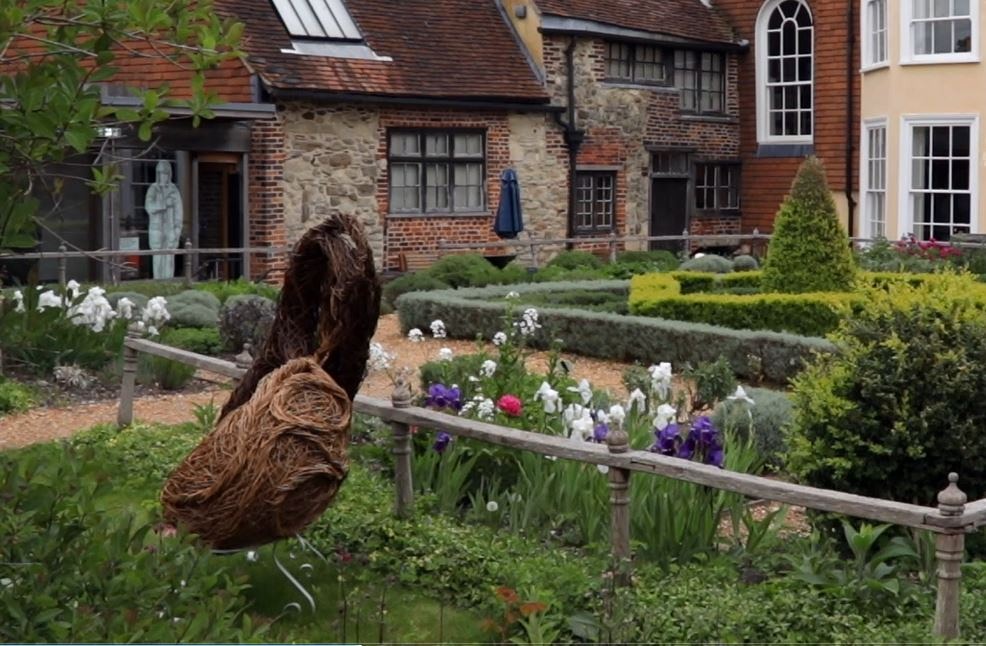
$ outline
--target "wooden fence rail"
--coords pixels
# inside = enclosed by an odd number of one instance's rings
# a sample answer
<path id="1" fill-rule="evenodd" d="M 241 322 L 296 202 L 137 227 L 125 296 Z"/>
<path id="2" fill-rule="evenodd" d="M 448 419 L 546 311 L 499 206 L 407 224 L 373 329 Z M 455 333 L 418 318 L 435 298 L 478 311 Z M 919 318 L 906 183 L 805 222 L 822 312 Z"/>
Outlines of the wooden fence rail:
<path id="1" fill-rule="evenodd" d="M 933 634 L 950 640 L 959 637 L 959 598 L 965 535 L 986 524 L 986 498 L 966 505 L 966 495 L 957 487 L 958 475 L 948 473 L 948 485 L 938 496 L 938 507 L 928 507 L 800 485 L 726 470 L 662 455 L 630 449 L 625 431 L 612 431 L 605 445 L 573 442 L 567 438 L 508 428 L 412 406 L 411 389 L 405 383 L 397 387 L 390 401 L 358 395 L 353 405 L 357 412 L 387 421 L 393 429 L 395 466 L 395 515 L 408 518 L 413 512 L 411 427 L 423 427 L 500 446 L 549 456 L 609 467 L 611 522 L 611 551 L 618 563 L 630 561 L 630 518 L 631 474 L 635 472 L 672 478 L 756 498 L 935 532 L 938 582 Z M 124 341 L 124 367 L 118 421 L 121 428 L 133 422 L 133 398 L 138 355 L 144 353 L 173 360 L 237 380 L 246 372 L 245 362 L 231 362 L 189 352 L 141 338 L 134 327 Z"/>

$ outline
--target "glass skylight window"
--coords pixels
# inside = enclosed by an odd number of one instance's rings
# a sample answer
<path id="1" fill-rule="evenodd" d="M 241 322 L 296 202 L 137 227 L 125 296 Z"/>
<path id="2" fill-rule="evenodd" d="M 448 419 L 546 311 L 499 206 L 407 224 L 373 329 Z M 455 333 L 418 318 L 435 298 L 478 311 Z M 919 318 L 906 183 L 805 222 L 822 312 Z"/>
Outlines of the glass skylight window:
<path id="1" fill-rule="evenodd" d="M 360 33 L 342 0 L 273 0 L 274 5 L 291 37 L 332 40 L 357 41 L 363 40 Z"/>

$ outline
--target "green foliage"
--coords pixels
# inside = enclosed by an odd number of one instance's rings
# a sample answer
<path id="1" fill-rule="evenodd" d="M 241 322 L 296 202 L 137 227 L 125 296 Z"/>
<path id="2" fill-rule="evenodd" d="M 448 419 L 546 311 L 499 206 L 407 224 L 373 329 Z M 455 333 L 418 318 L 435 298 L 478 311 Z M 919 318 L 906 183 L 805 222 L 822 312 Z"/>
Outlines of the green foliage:
<path id="1" fill-rule="evenodd" d="M 149 300 L 148 296 L 141 293 L 126 291 L 121 291 L 117 292 L 109 292 L 105 295 L 107 300 L 114 309 L 116 309 L 120 300 L 126 298 L 132 302 L 136 311 L 142 310 L 147 304 Z"/>
<path id="2" fill-rule="evenodd" d="M 44 174 L 46 167 L 96 148 L 101 124 L 123 124 L 134 131 L 143 142 L 151 140 L 154 125 L 168 118 L 168 107 L 182 107 L 190 111 L 194 125 L 213 115 L 209 107 L 213 98 L 204 91 L 204 71 L 233 56 L 243 27 L 223 20 L 210 3 L 184 0 L 166 6 L 151 0 L 136 0 L 124 4 L 93 2 L 66 3 L 53 0 L 25 0 L 0 7 L 0 42 L 5 43 L 5 60 L 10 68 L 0 79 L 0 98 L 4 106 L 0 121 L 5 143 L 0 148 L 0 249 L 34 247 L 37 226 L 36 218 L 39 201 L 31 196 L 44 191 L 59 199 L 62 182 Z M 106 105 L 101 99 L 102 86 L 112 79 L 129 42 L 154 42 L 154 47 L 143 53 L 191 78 L 192 97 L 181 101 L 168 98 L 168 87 L 160 82 L 135 88 L 138 107 Z M 105 170 L 103 158 L 98 154 L 90 167 L 90 187 L 99 194 L 110 190 L 118 178 L 116 169 Z M 37 40 L 42 33 L 44 57 L 25 53 L 23 46 Z"/>
<path id="3" fill-rule="evenodd" d="M 192 289 L 193 290 L 186 290 L 177 294 L 166 298 L 169 311 L 176 308 L 186 307 L 190 305 L 197 305 L 212 310 L 218 311 L 221 305 L 220 300 L 210 292 Z"/>
<path id="4" fill-rule="evenodd" d="M 694 391 L 692 395 L 693 406 L 699 410 L 710 407 L 734 393 L 737 383 L 732 368 L 727 360 L 722 356 L 714 361 L 704 362 L 685 371 L 685 376 L 694 381 Z"/>
<path id="5" fill-rule="evenodd" d="M 617 255 L 617 263 L 622 264 L 648 264 L 660 267 L 655 271 L 670 271 L 675 269 L 679 266 L 680 262 L 677 256 L 672 252 L 665 250 L 656 250 L 652 251 L 628 251 L 622 252 Z"/>
<path id="6" fill-rule="evenodd" d="M 730 429 L 743 439 L 750 438 L 767 465 L 776 469 L 783 466 L 788 447 L 786 436 L 793 419 L 793 405 L 790 397 L 782 391 L 759 388 L 746 388 L 747 396 L 755 402 L 753 406 L 741 401 L 723 401 L 714 409 L 713 420 L 718 428 Z"/>
<path id="7" fill-rule="evenodd" d="M 938 492 L 947 484 L 946 475 L 952 471 L 962 474 L 962 487 L 973 500 L 986 495 L 986 402 L 980 394 L 986 389 L 986 320 L 977 291 L 981 286 L 968 276 L 943 275 L 926 277 L 917 287 L 901 281 L 865 291 L 865 306 L 850 315 L 834 337 L 840 352 L 820 358 L 794 381 L 795 416 L 789 465 L 795 475 L 808 484 L 866 495 L 932 505 Z"/>
<path id="8" fill-rule="evenodd" d="M 710 273 L 722 274 L 734 271 L 734 263 L 730 259 L 720 256 L 707 254 L 702 256 L 696 256 L 682 263 L 679 268 L 682 271 L 686 271 Z"/>
<path id="9" fill-rule="evenodd" d="M 674 272 L 670 274 L 680 287 L 680 294 L 690 294 L 699 292 L 708 293 L 730 293 L 738 289 L 746 289 L 759 291 L 761 280 L 760 272 L 747 272 L 727 274 L 702 273 L 694 272 Z M 651 277 L 633 282 L 636 287 L 638 283 L 642 286 L 659 279 Z M 667 278 L 660 278 L 660 282 L 667 283 Z"/>
<path id="10" fill-rule="evenodd" d="M 763 271 L 763 286 L 765 291 L 790 293 L 848 291 L 853 285 L 855 269 L 848 238 L 838 220 L 835 205 L 828 187 L 823 166 L 817 158 L 811 157 L 803 163 L 793 183 L 790 195 L 785 199 L 775 220 L 774 230 Z"/>
<path id="11" fill-rule="evenodd" d="M 261 296 L 253 295 L 235 295 L 227 299 L 219 312 L 219 332 L 225 349 L 232 352 L 239 352 L 247 342 L 257 349 L 262 348 L 274 319 L 276 307 L 274 302 Z"/>
<path id="12" fill-rule="evenodd" d="M 757 259 L 751 255 L 740 255 L 733 258 L 734 271 L 739 272 L 757 271 L 760 265 Z"/>
<path id="13" fill-rule="evenodd" d="M 426 272 L 417 272 L 404 275 L 388 282 L 382 288 L 382 302 L 392 307 L 400 295 L 416 291 L 427 291 L 447 289 L 451 286 L 439 280 Z"/>
<path id="14" fill-rule="evenodd" d="M 828 352 L 834 347 L 825 340 L 764 331 L 734 330 L 702 324 L 556 308 L 546 308 L 541 311 L 543 328 L 530 342 L 538 347 L 548 347 L 553 339 L 561 340 L 560 347 L 583 355 L 629 362 L 638 361 L 645 364 L 667 361 L 679 364 L 713 361 L 724 355 L 739 377 L 784 383 L 799 371 L 804 361 L 816 351 Z M 614 290 L 626 288 L 626 281 L 598 281 L 591 283 L 544 284 L 407 294 L 398 300 L 398 314 L 404 331 L 414 328 L 427 329 L 431 321 L 439 318 L 444 321 L 450 334 L 457 338 L 474 339 L 478 336 L 488 339 L 502 329 L 500 322 L 505 307 L 503 297 L 508 291 L 516 291 L 523 297 L 532 293 L 582 289 Z M 673 286 L 678 285 L 666 274 L 658 274 L 668 278 Z"/>
<path id="15" fill-rule="evenodd" d="M 501 273 L 499 269 L 493 265 L 481 255 L 471 253 L 469 254 L 456 254 L 443 257 L 430 267 L 425 273 L 432 278 L 453 287 L 483 286 L 500 282 Z"/>
<path id="16" fill-rule="evenodd" d="M 896 244 L 882 238 L 868 245 L 867 247 L 856 252 L 855 257 L 858 266 L 864 270 L 878 272 L 921 273 L 931 273 L 941 268 L 947 264 L 944 260 L 924 257 L 920 255 L 902 253 Z"/>
<path id="17" fill-rule="evenodd" d="M 180 390 L 192 379 L 195 373 L 195 367 L 168 359 L 151 355 L 141 354 L 138 363 L 138 376 L 143 383 L 156 384 L 163 390 Z"/>
<path id="18" fill-rule="evenodd" d="M 547 266 L 539 270 L 533 275 L 532 280 L 539 283 L 550 282 L 560 282 L 600 280 L 605 277 L 603 270 L 586 266 L 576 267 L 570 269 L 563 266 Z"/>
<path id="19" fill-rule="evenodd" d="M 169 324 L 177 327 L 194 328 L 214 328 L 217 324 L 221 304 L 218 298 L 209 292 L 196 290 L 187 290 L 180 293 L 166 298 L 168 311 L 170 315 Z"/>
<path id="20" fill-rule="evenodd" d="M 256 295 L 277 301 L 280 291 L 278 287 L 265 283 L 254 282 L 243 278 L 239 278 L 234 281 L 211 281 L 194 284 L 194 289 L 212 294 L 223 304 L 229 297 L 239 295 Z"/>
<path id="21" fill-rule="evenodd" d="M 565 290 L 556 292 L 544 292 L 528 294 L 519 300 L 522 305 L 540 307 L 546 306 L 555 307 L 568 307 L 592 311 L 609 312 L 619 314 L 625 314 L 629 312 L 627 302 L 627 292 L 623 290 L 616 291 L 594 290 Z"/>
<path id="22" fill-rule="evenodd" d="M 24 411 L 31 407 L 35 402 L 37 398 L 33 390 L 24 385 L 12 380 L 0 376 L 0 416 L 8 413 Z"/>
<path id="23" fill-rule="evenodd" d="M 567 270 L 582 269 L 597 269 L 602 267 L 604 263 L 595 255 L 587 251 L 571 250 L 567 250 L 559 253 L 547 263 L 547 267 L 556 267 Z"/>
<path id="24" fill-rule="evenodd" d="M 221 354 L 223 349 L 223 344 L 217 328 L 171 328 L 162 332 L 160 342 L 164 344 L 183 349 L 199 354 L 214 356 Z"/>

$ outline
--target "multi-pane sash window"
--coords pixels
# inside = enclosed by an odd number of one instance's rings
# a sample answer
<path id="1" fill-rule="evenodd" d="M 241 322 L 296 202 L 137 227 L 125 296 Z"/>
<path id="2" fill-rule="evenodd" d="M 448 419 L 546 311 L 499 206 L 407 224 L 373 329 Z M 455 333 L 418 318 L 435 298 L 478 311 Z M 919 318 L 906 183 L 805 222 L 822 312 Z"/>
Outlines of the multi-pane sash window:
<path id="1" fill-rule="evenodd" d="M 695 207 L 697 211 L 716 212 L 735 210 L 739 209 L 739 182 L 740 168 L 737 164 L 714 163 L 698 163 L 695 167 Z"/>
<path id="2" fill-rule="evenodd" d="M 921 239 L 949 240 L 954 233 L 970 233 L 972 212 L 972 173 L 975 169 L 972 145 L 972 127 L 968 124 L 910 124 L 910 168 L 909 207 L 914 236 Z"/>
<path id="3" fill-rule="evenodd" d="M 967 54 L 972 52 L 975 24 L 973 17 L 973 8 L 977 0 L 901 0 L 902 3 L 909 3 L 909 23 L 910 54 L 915 57 L 941 55 Z"/>
<path id="4" fill-rule="evenodd" d="M 725 109 L 725 63 L 723 55 L 717 53 L 686 50 L 675 50 L 674 55 L 674 84 L 681 92 L 681 107 L 683 111 L 695 113 L 723 113 Z"/>
<path id="5" fill-rule="evenodd" d="M 576 206 L 574 230 L 579 233 L 588 233 L 613 230 L 614 222 L 615 186 L 615 173 L 609 172 L 578 172 L 576 178 Z"/>
<path id="6" fill-rule="evenodd" d="M 864 216 L 867 227 L 865 235 L 871 238 L 886 237 L 886 200 L 887 178 L 887 129 L 884 123 L 866 126 L 864 144 L 866 157 L 864 163 L 865 182 L 864 187 Z"/>
<path id="7" fill-rule="evenodd" d="M 422 131 L 395 131 L 390 134 L 389 169 L 390 185 L 390 211 L 396 213 L 475 212 L 485 210 L 485 141 L 482 132 L 426 130 Z"/>
<path id="8" fill-rule="evenodd" d="M 670 81 L 669 68 L 666 51 L 659 47 L 654 46 L 619 42 L 609 42 L 607 48 L 607 74 L 610 79 L 646 84 L 668 85 Z"/>
<path id="9" fill-rule="evenodd" d="M 864 65 L 871 66 L 882 64 L 888 62 L 887 0 L 867 0 L 864 15 L 865 22 L 864 37 Z"/>
<path id="10" fill-rule="evenodd" d="M 760 22 L 760 42 L 766 44 L 760 51 L 761 100 L 758 104 L 762 121 L 761 140 L 780 142 L 810 141 L 813 133 L 813 20 L 807 4 L 801 0 L 784 0 L 776 3 Z"/>

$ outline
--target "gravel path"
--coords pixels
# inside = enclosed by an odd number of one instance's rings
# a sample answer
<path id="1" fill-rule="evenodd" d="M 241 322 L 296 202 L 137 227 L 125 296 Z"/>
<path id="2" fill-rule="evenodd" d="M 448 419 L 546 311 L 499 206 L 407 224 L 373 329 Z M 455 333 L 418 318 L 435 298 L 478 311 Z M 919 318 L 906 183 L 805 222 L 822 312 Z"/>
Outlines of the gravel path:
<path id="1" fill-rule="evenodd" d="M 119 402 L 111 400 L 67 408 L 37 408 L 23 413 L 0 418 L 0 451 L 65 437 L 98 424 L 115 422 Z M 381 317 L 374 339 L 395 355 L 395 368 L 407 367 L 414 370 L 416 378 L 418 366 L 436 358 L 441 348 L 448 347 L 458 355 L 476 351 L 476 342 L 429 338 L 419 343 L 411 343 L 401 334 L 396 315 Z M 135 417 L 140 420 L 174 424 L 194 421 L 194 406 L 211 402 L 220 407 L 226 400 L 228 389 L 219 384 L 207 382 L 204 390 L 200 392 L 144 397 L 135 400 Z M 574 365 L 574 376 L 578 379 L 586 378 L 597 388 L 623 394 L 621 379 L 625 364 L 565 355 Z M 364 383 L 361 392 L 374 397 L 389 397 L 392 387 L 386 374 L 372 374 Z M 530 358 L 529 365 L 534 370 L 545 370 L 547 353 L 536 353 Z M 489 351 L 495 350 L 492 344 L 486 344 Z"/>

